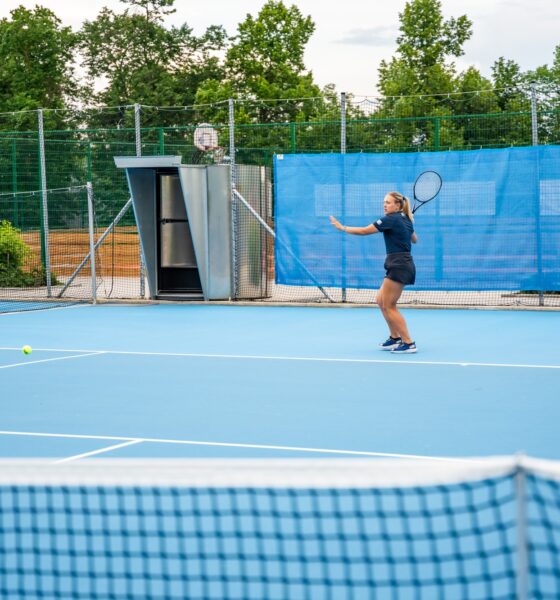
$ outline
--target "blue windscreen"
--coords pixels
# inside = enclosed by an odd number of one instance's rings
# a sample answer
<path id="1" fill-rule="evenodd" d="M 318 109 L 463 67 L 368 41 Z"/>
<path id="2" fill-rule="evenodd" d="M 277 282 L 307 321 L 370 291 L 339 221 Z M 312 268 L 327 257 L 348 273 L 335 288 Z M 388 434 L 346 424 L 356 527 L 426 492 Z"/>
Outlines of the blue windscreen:
<path id="1" fill-rule="evenodd" d="M 275 175 L 276 282 L 282 284 L 353 288 L 377 288 L 384 277 L 385 248 L 382 235 L 359 236 L 343 234 L 330 225 L 328 217 L 333 214 L 346 226 L 366 226 L 383 215 L 383 198 L 388 191 L 399 191 L 412 199 L 414 181 L 422 171 L 433 170 L 441 175 L 443 184 L 438 197 L 415 212 L 415 225 L 419 241 L 412 249 L 418 273 L 414 290 L 560 290 L 560 146 L 533 147 L 428 153 L 281 155 L 274 157 Z"/>

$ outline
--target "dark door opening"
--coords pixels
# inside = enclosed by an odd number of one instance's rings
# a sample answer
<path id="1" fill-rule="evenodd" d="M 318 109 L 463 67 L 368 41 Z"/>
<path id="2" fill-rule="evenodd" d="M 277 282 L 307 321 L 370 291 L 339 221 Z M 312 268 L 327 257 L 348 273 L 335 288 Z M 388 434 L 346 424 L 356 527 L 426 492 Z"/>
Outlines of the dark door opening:
<path id="1" fill-rule="evenodd" d="M 159 171 L 157 175 L 157 199 L 156 203 L 158 230 L 158 273 L 157 294 L 191 294 L 202 295 L 202 288 L 190 229 L 178 173 Z"/>

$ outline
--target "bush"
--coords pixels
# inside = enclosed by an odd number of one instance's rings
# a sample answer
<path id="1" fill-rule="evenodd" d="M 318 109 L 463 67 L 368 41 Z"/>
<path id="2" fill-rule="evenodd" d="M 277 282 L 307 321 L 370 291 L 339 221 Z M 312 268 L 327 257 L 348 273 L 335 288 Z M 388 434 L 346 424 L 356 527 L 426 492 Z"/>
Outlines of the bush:
<path id="1" fill-rule="evenodd" d="M 8 221 L 2 220 L 0 223 L 0 287 L 38 287 L 46 285 L 46 274 L 43 267 L 35 267 L 30 270 L 24 270 L 26 259 L 32 254 L 32 250 L 21 237 L 21 232 Z M 53 273 L 50 279 L 53 285 L 59 283 Z"/>
<path id="2" fill-rule="evenodd" d="M 0 267 L 4 267 L 9 270 L 16 269 L 21 269 L 26 258 L 31 254 L 31 250 L 21 237 L 21 232 L 17 229 L 8 221 L 2 220 L 0 223 Z"/>
<path id="3" fill-rule="evenodd" d="M 28 272 L 23 271 L 21 268 L 11 265 L 7 265 L 0 263 L 0 287 L 38 287 L 46 285 L 46 276 L 44 268 L 35 268 Z M 51 278 L 52 285 L 59 284 L 54 275 Z"/>

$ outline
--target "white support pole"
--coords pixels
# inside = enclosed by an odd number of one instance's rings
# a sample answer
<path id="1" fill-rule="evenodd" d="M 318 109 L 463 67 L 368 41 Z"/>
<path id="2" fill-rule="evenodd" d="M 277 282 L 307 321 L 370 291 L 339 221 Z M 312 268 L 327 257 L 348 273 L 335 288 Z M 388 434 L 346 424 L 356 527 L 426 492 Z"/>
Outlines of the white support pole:
<path id="1" fill-rule="evenodd" d="M 140 157 L 142 153 L 141 150 L 141 107 L 139 103 L 134 104 L 135 128 L 135 136 L 136 156 Z"/>
<path id="2" fill-rule="evenodd" d="M 94 230 L 94 216 L 93 193 L 92 183 L 88 181 L 86 185 L 87 191 L 88 210 L 89 232 L 90 258 L 92 294 L 93 303 L 96 304 L 97 299 L 96 270 L 95 249 Z"/>
<path id="3" fill-rule="evenodd" d="M 341 128 L 340 151 L 342 155 L 346 154 L 347 147 L 346 142 L 347 133 L 346 112 L 346 93 L 341 91 Z M 342 302 L 346 302 L 347 297 L 346 280 L 346 237 L 342 236 L 342 251 L 341 255 L 342 265 Z M 346 213 L 346 185 L 344 160 L 343 158 L 342 169 L 342 180 L 341 184 L 342 202 L 342 218 L 345 223 Z"/>
<path id="4" fill-rule="evenodd" d="M 50 260 L 49 237 L 48 202 L 46 171 L 43 111 L 39 108 L 38 113 L 39 152 L 40 158 L 40 173 L 42 197 L 42 227 L 43 231 L 44 259 L 44 265 L 46 278 L 47 296 L 50 298 L 52 294 L 51 285 L 51 267 Z"/>
<path id="5" fill-rule="evenodd" d="M 545 302 L 544 293 L 542 286 L 542 237 L 540 217 L 540 161 L 538 162 L 539 168 L 537 171 L 537 179 L 536 183 L 538 192 L 538 204 L 536 208 L 536 225 L 537 259 L 537 269 L 539 277 L 539 288 L 538 292 L 539 298 L 539 306 L 544 306 Z M 531 110 L 532 132 L 532 146 L 539 146 L 538 127 L 538 108 L 536 82 L 531 82 Z"/>
<path id="6" fill-rule="evenodd" d="M 113 230 L 123 217 L 132 204 L 132 198 L 129 199 L 112 222 L 100 237 L 95 244 L 94 249 L 95 251 L 103 243 L 106 238 Z M 90 256 L 89 252 L 68 279 L 63 289 L 59 292 L 57 297 L 62 297 L 66 290 L 85 266 L 89 260 Z"/>
<path id="7" fill-rule="evenodd" d="M 228 101 L 229 139 L 230 171 L 231 197 L 231 258 L 232 262 L 231 269 L 231 289 L 232 299 L 237 299 L 239 283 L 237 257 L 237 244 L 238 216 L 236 196 L 236 159 L 235 136 L 235 123 L 234 100 L 230 98 Z"/>
<path id="8" fill-rule="evenodd" d="M 314 283 L 314 284 L 321 292 L 325 298 L 331 302 L 333 302 L 333 300 L 319 283 L 313 275 L 299 258 L 287 244 L 278 239 L 275 232 L 262 218 L 240 193 L 234 189 L 233 194 L 253 216 L 259 223 L 277 242 L 283 246 L 285 250 L 289 253 Z"/>
<path id="9" fill-rule="evenodd" d="M 346 141 L 347 134 L 346 111 L 346 93 L 341 91 L 341 128 L 340 151 L 343 155 L 346 153 L 347 145 L 346 147 L 347 139 Z"/>
<path id="10" fill-rule="evenodd" d="M 537 96 L 536 89 L 536 83 L 532 81 L 531 86 L 531 110 L 532 132 L 532 145 L 539 145 L 538 134 Z"/>
<path id="11" fill-rule="evenodd" d="M 141 140 L 141 105 L 137 103 L 134 104 L 135 126 L 135 136 L 136 156 L 140 157 L 142 155 Z M 142 250 L 141 243 L 139 252 L 140 254 L 140 297 L 145 298 L 145 272 L 146 272 L 144 256 Z"/>

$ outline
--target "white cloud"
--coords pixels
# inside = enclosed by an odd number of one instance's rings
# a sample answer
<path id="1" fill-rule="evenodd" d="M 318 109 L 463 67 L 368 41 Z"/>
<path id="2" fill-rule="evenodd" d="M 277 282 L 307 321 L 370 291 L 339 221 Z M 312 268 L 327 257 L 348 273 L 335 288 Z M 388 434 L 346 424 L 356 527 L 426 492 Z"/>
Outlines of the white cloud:
<path id="1" fill-rule="evenodd" d="M 398 29 L 391 27 L 382 27 L 378 27 L 359 29 L 355 29 L 347 31 L 342 38 L 334 41 L 340 44 L 356 45 L 375 46 L 393 46 L 398 33 Z"/>

